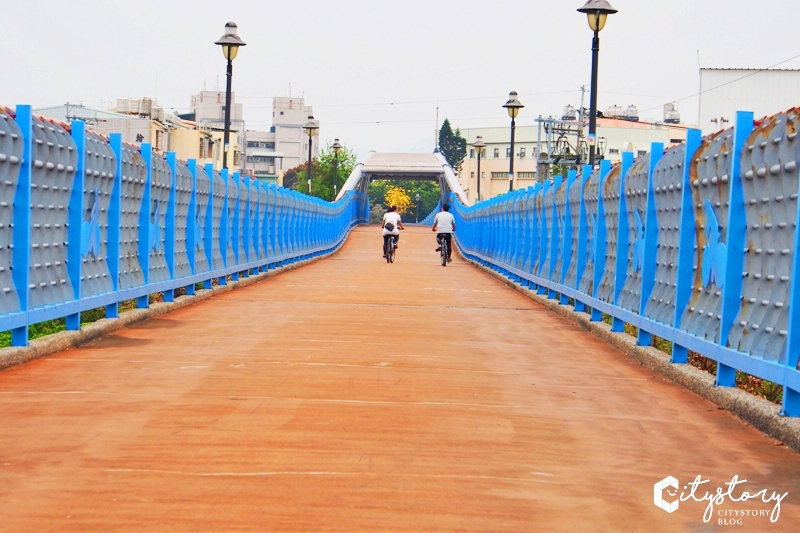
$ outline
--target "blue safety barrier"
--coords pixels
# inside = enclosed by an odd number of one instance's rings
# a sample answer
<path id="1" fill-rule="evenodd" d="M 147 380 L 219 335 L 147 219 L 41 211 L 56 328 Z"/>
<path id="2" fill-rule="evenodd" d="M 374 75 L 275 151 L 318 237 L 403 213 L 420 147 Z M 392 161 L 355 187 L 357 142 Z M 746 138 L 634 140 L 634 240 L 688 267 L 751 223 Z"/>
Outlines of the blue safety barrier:
<path id="1" fill-rule="evenodd" d="M 210 289 L 213 278 L 225 285 L 228 276 L 235 279 L 336 251 L 355 224 L 367 223 L 369 206 L 365 193 L 353 191 L 337 202 L 329 203 L 284 188 L 267 185 L 239 173 L 177 160 L 174 153 L 157 154 L 147 142 L 139 148 L 122 142 L 121 134 L 112 134 L 108 140 L 86 129 L 82 121 L 63 124 L 33 115 L 30 106 L 19 105 L 15 113 L 0 107 L 0 331 L 11 331 L 13 346 L 27 346 L 29 325 L 65 316 L 68 330 L 80 328 L 80 312 L 105 306 L 107 318 L 116 318 L 120 301 L 137 299 L 139 307 L 148 307 L 150 294 L 163 292 L 165 301 L 173 301 L 175 289 L 184 288 L 191 296 L 197 282 Z"/>
<path id="2" fill-rule="evenodd" d="M 717 386 L 734 387 L 737 370 L 784 386 L 782 414 L 800 417 L 800 304 L 800 240 L 798 207 L 800 146 L 796 133 L 800 128 L 800 110 L 795 109 L 754 122 L 752 113 L 738 112 L 735 127 L 703 138 L 699 130 L 689 130 L 686 143 L 665 150 L 661 143 L 653 143 L 650 153 L 635 159 L 633 153 L 625 153 L 617 166 L 603 160 L 595 171 L 584 165 L 579 176 L 573 171 L 566 177 L 465 207 L 452 193 L 449 198 L 457 223 L 456 241 L 462 255 L 566 305 L 572 298 L 576 311 L 589 312 L 593 321 L 602 320 L 604 313 L 612 317 L 612 331 L 622 332 L 625 322 L 639 328 L 638 345 L 650 346 L 653 334 L 673 343 L 672 362 L 685 363 L 690 349 L 718 362 Z"/>

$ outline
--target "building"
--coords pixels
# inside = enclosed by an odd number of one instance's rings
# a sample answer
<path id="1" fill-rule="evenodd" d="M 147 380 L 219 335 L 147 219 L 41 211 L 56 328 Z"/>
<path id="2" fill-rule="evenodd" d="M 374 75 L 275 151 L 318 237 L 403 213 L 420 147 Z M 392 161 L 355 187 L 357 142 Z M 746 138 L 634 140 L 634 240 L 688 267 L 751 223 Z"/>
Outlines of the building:
<path id="1" fill-rule="evenodd" d="M 704 133 L 732 127 L 737 111 L 753 111 L 756 119 L 774 114 L 800 105 L 800 69 L 742 69 L 700 68 L 698 123 Z"/>
<path id="2" fill-rule="evenodd" d="M 191 121 L 195 124 L 197 129 L 208 132 L 218 146 L 222 147 L 224 142 L 226 93 L 222 91 L 201 91 L 200 93 L 191 97 L 190 114 L 180 115 L 182 119 Z M 244 170 L 244 162 L 243 151 L 245 144 L 244 134 L 245 130 L 245 123 L 243 119 L 243 105 L 235 103 L 235 93 L 231 92 L 231 107 L 229 143 L 227 164 L 229 168 Z M 220 157 L 214 161 L 215 168 L 222 169 L 222 149 L 218 150 Z"/>
<path id="3" fill-rule="evenodd" d="M 245 167 L 248 172 L 261 180 L 281 184 L 284 171 L 307 163 L 308 157 L 308 136 L 304 127 L 313 113 L 312 107 L 305 105 L 304 98 L 282 97 L 274 97 L 273 102 L 273 124 L 269 132 L 264 132 L 249 130 L 245 132 L 246 142 L 246 158 Z M 312 159 L 319 156 L 319 132 L 312 139 Z M 318 127 L 320 121 L 315 121 Z"/>
<path id="4" fill-rule="evenodd" d="M 72 104 L 35 109 L 34 113 L 64 122 L 75 120 L 84 120 L 87 128 L 107 137 L 112 133 L 120 133 L 124 142 L 138 146 L 144 143 L 150 143 L 155 151 L 162 153 L 173 151 L 180 160 L 196 159 L 199 164 L 215 163 L 219 168 L 221 164 L 220 152 L 217 144 L 210 133 L 198 130 L 195 123 L 183 120 L 173 114 L 164 112 L 155 101 L 148 98 L 140 99 L 118 99 L 117 111 L 98 110 Z"/>

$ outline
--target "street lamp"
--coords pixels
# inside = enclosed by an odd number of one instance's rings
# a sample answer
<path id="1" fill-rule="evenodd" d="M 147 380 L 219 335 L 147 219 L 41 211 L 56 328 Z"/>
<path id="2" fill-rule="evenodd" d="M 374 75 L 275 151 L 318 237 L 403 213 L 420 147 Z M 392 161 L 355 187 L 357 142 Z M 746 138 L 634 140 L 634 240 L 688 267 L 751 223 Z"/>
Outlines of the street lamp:
<path id="1" fill-rule="evenodd" d="M 333 143 L 332 147 L 334 151 L 335 158 L 334 167 L 334 192 L 333 199 L 335 200 L 337 195 L 338 187 L 338 173 L 339 155 L 342 147 L 340 143 L 338 138 L 336 138 Z"/>
<path id="2" fill-rule="evenodd" d="M 476 140 L 473 146 L 477 154 L 477 199 L 479 203 L 481 200 L 481 158 L 486 146 L 482 140 L 482 136 L 477 136 Z"/>
<path id="3" fill-rule="evenodd" d="M 511 91 L 509 94 L 509 100 L 502 106 L 507 109 L 508 113 L 511 118 L 511 131 L 510 154 L 509 181 L 509 191 L 513 191 L 514 175 L 514 170 L 513 166 L 514 162 L 514 149 L 515 127 L 515 120 L 520 110 L 524 105 L 517 99 L 518 95 L 516 91 Z"/>
<path id="4" fill-rule="evenodd" d="M 588 24 L 594 35 L 592 45 L 592 70 L 588 142 L 589 146 L 589 163 L 594 168 L 595 160 L 596 130 L 597 102 L 598 65 L 599 51 L 599 32 L 604 28 L 608 15 L 613 14 L 618 12 L 605 0 L 588 0 L 586 4 L 577 11 L 587 14 Z"/>
<path id="5" fill-rule="evenodd" d="M 309 116 L 308 121 L 304 126 L 309 139 L 308 146 L 308 160 L 307 171 L 308 191 L 311 195 L 312 166 L 312 147 L 313 137 L 317 132 L 319 128 L 313 116 Z"/>
<path id="6" fill-rule="evenodd" d="M 416 204 L 416 223 L 420 222 L 419 221 L 419 204 L 420 198 L 421 198 L 419 193 L 418 192 L 415 196 Z"/>
<path id="7" fill-rule="evenodd" d="M 238 47 L 247 45 L 239 37 L 237 33 L 238 28 L 235 22 L 228 22 L 225 26 L 225 34 L 214 44 L 221 45 L 223 54 L 227 61 L 227 79 L 226 96 L 225 117 L 223 145 L 223 168 L 227 170 L 227 157 L 229 146 L 231 103 L 232 67 L 232 62 L 238 54 Z"/>

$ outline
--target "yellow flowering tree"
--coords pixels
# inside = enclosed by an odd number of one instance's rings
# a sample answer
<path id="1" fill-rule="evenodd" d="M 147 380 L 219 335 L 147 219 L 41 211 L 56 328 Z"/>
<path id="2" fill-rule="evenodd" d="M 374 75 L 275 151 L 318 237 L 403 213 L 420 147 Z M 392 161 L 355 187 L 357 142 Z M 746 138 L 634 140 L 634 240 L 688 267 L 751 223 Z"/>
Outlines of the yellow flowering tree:
<path id="1" fill-rule="evenodd" d="M 409 209 L 413 207 L 413 203 L 407 192 L 402 187 L 390 186 L 384 197 L 386 205 L 392 206 L 392 205 L 396 207 L 398 212 L 402 214 L 407 212 Z"/>

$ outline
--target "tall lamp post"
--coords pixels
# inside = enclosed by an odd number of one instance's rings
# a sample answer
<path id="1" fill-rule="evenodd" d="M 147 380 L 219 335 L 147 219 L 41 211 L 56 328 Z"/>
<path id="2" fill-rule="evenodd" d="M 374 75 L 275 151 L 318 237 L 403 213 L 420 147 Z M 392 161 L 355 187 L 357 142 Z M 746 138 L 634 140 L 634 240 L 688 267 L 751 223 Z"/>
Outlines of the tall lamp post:
<path id="1" fill-rule="evenodd" d="M 231 118 L 231 97 L 232 75 L 232 63 L 238 53 L 238 47 L 247 45 L 239 37 L 237 33 L 238 28 L 235 22 L 228 22 L 225 26 L 225 33 L 215 44 L 220 45 L 224 56 L 227 60 L 227 79 L 226 96 L 225 117 L 223 147 L 223 168 L 227 170 L 227 158 L 229 147 L 229 141 Z"/>
<path id="2" fill-rule="evenodd" d="M 419 193 L 418 192 L 415 196 L 416 204 L 416 223 L 420 222 L 419 221 L 419 204 L 420 198 L 421 198 Z"/>
<path id="3" fill-rule="evenodd" d="M 335 201 L 338 191 L 338 175 L 339 155 L 342 147 L 340 143 L 338 138 L 336 138 L 333 143 L 332 147 L 334 151 L 335 158 L 334 165 L 334 191 L 333 200 Z"/>
<path id="4" fill-rule="evenodd" d="M 481 200 L 481 160 L 482 154 L 485 149 L 485 144 L 482 140 L 482 136 L 477 136 L 474 144 L 474 148 L 477 154 L 477 199 L 479 203 Z"/>
<path id="5" fill-rule="evenodd" d="M 512 90 L 509 94 L 509 100 L 502 106 L 507 109 L 508 113 L 511 118 L 511 129 L 510 152 L 509 181 L 509 191 L 513 191 L 514 179 L 514 151 L 515 129 L 515 120 L 520 110 L 524 106 L 518 99 L 518 93 Z"/>
<path id="6" fill-rule="evenodd" d="M 304 127 L 307 133 L 309 141 L 308 144 L 308 158 L 307 171 L 308 193 L 311 194 L 312 172 L 312 147 L 313 137 L 319 129 L 313 116 L 309 116 L 307 122 Z"/>
<path id="7" fill-rule="evenodd" d="M 589 154 L 589 163 L 593 168 L 595 164 L 596 130 L 597 102 L 598 67 L 599 53 L 599 32 L 604 28 L 608 15 L 617 13 L 617 10 L 612 7 L 607 0 L 588 0 L 584 6 L 577 10 L 587 15 L 589 27 L 593 31 L 592 54 L 591 90 L 590 103 L 589 130 L 588 136 Z"/>

